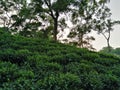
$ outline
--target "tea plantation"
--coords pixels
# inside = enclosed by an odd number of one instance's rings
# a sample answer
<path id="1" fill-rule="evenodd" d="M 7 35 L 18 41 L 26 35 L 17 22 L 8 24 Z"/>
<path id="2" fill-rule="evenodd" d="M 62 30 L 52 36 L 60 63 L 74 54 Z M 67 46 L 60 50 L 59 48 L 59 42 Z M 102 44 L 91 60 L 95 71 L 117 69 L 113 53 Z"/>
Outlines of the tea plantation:
<path id="1" fill-rule="evenodd" d="M 115 56 L 97 52 L 90 51 L 86 49 L 82 49 L 67 45 L 66 45 L 52 41 L 43 39 L 39 39 L 27 38 L 20 36 L 13 36 L 1 30 L 0 31 L 0 90 L 120 90 L 120 58 L 119 58 Z"/>

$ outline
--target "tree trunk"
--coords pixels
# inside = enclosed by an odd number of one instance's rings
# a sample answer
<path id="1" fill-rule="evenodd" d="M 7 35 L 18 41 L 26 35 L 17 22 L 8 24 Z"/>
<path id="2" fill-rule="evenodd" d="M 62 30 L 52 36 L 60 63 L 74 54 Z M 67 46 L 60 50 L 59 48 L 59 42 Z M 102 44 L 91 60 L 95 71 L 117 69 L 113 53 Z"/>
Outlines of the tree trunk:
<path id="1" fill-rule="evenodd" d="M 58 19 L 56 17 L 54 20 L 54 26 L 53 37 L 56 42 L 57 40 L 57 35 L 58 23 Z"/>
<path id="2" fill-rule="evenodd" d="M 110 38 L 111 34 L 109 29 L 108 32 L 109 35 L 107 39 L 108 51 L 109 52 L 111 52 L 110 42 Z"/>
<path id="3" fill-rule="evenodd" d="M 109 39 L 107 39 L 107 42 L 108 52 L 111 52 L 111 49 Z"/>
<path id="4" fill-rule="evenodd" d="M 108 30 L 108 38 L 103 32 L 102 34 L 105 38 L 107 42 L 108 52 L 111 52 L 110 42 L 111 32 L 112 31 Z"/>
<path id="5" fill-rule="evenodd" d="M 83 48 L 83 33 L 79 33 L 79 47 L 82 48 Z"/>

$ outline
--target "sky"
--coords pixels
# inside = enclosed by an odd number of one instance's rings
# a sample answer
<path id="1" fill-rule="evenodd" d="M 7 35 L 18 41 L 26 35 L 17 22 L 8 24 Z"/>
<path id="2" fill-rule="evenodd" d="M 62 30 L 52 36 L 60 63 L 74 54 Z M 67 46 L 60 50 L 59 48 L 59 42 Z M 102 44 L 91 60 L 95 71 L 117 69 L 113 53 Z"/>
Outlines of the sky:
<path id="1" fill-rule="evenodd" d="M 120 47 L 120 25 L 116 25 L 115 27 L 114 25 L 114 32 L 113 30 L 111 34 L 110 45 L 115 48 Z M 109 7 L 111 9 L 112 15 L 112 19 L 115 20 L 120 20 L 120 0 L 110 0 Z M 98 50 L 102 49 L 103 47 L 107 46 L 107 44 L 105 38 L 101 35 L 97 35 L 96 33 L 92 33 L 92 34 L 96 39 L 96 40 L 92 42 L 94 48 L 96 48 Z"/>

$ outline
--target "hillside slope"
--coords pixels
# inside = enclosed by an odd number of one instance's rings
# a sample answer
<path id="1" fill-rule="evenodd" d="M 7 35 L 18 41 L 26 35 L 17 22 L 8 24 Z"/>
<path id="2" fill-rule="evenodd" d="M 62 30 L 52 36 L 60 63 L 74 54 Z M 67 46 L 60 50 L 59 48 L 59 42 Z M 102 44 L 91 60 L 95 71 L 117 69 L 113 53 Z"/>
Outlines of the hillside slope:
<path id="1" fill-rule="evenodd" d="M 13 36 L 8 33 L 4 32 L 0 29 L 0 90 L 120 90 L 120 58 L 116 57 L 112 55 L 108 55 L 106 54 L 93 52 L 86 49 L 81 49 L 74 47 L 57 43 L 53 41 L 49 41 L 49 40 L 27 38 L 19 36 Z"/>

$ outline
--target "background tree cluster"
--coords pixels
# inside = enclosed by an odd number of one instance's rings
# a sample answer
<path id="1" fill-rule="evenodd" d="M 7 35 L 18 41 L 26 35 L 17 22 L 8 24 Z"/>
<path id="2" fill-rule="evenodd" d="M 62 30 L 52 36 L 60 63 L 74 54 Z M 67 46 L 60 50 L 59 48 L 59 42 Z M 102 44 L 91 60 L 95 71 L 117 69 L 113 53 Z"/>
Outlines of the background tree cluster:
<path id="1" fill-rule="evenodd" d="M 108 47 L 104 47 L 99 51 L 103 53 L 104 51 L 104 53 L 108 53 L 116 55 L 120 57 L 120 48 L 119 47 L 117 48 L 110 47 L 110 52 Z"/>
<path id="2" fill-rule="evenodd" d="M 110 39 L 112 28 L 114 25 L 119 23 L 119 21 L 113 21 L 111 18 L 111 14 L 110 10 L 107 5 L 108 2 L 109 4 L 109 0 L 1 0 L 0 3 L 0 11 L 1 27 L 5 27 L 7 29 L 13 34 L 18 34 L 29 37 L 36 37 L 54 39 L 52 40 L 58 41 L 61 37 L 65 35 L 63 32 L 67 29 L 69 29 L 69 35 L 68 35 L 66 40 L 63 41 L 67 40 L 69 44 L 76 45 L 79 47 L 84 47 L 92 49 L 94 48 L 92 46 L 90 42 L 96 39 L 92 36 L 87 35 L 93 31 L 95 31 L 104 36 L 107 41 L 107 44 L 109 48 L 110 46 Z M 72 24 L 72 28 L 70 25 L 66 22 L 70 22 Z"/>

